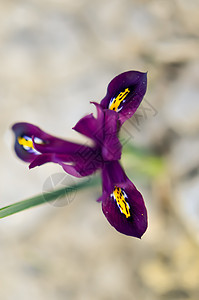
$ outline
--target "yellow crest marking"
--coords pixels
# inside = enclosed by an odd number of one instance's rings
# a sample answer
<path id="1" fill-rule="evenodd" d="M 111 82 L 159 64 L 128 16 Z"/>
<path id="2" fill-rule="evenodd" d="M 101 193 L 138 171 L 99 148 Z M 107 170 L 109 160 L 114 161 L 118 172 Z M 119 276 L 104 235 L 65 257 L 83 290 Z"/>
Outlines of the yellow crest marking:
<path id="1" fill-rule="evenodd" d="M 127 201 L 126 202 L 127 197 L 126 193 L 120 188 L 116 186 L 115 186 L 114 190 L 112 196 L 113 194 L 114 199 L 115 199 L 118 206 L 122 214 L 123 213 L 126 217 L 127 218 L 129 218 L 131 216 L 130 211 L 130 207 Z"/>
<path id="2" fill-rule="evenodd" d="M 111 110 L 118 111 L 122 109 L 120 108 L 119 110 L 118 108 L 120 105 L 125 99 L 130 92 L 129 88 L 127 88 L 123 91 L 125 92 L 120 92 L 119 95 L 115 98 L 113 98 L 109 105 L 109 109 Z"/>
<path id="3" fill-rule="evenodd" d="M 34 149 L 32 140 L 30 139 L 31 140 L 27 140 L 23 137 L 18 137 L 18 143 L 24 147 L 26 147 Z"/>

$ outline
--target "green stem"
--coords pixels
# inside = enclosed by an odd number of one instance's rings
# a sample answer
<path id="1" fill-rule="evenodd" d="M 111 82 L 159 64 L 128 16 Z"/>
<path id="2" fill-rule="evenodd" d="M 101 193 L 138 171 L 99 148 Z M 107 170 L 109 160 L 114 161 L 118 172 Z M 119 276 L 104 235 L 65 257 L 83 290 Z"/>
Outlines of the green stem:
<path id="1" fill-rule="evenodd" d="M 72 190 L 76 191 L 81 190 L 88 187 L 92 187 L 98 185 L 100 181 L 98 177 L 96 177 L 83 182 L 82 182 L 78 184 L 75 184 L 69 187 L 62 188 L 55 191 L 50 192 L 41 194 L 31 198 L 18 202 L 2 208 L 0 210 L 0 218 L 3 218 L 35 206 L 48 202 L 55 200 L 55 199 L 63 197 L 70 193 L 71 193 Z"/>

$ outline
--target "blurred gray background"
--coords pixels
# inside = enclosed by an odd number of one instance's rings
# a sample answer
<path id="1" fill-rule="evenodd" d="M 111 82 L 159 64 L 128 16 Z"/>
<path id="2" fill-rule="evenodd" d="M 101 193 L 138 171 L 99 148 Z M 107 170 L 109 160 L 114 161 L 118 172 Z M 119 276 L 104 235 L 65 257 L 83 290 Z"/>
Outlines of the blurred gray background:
<path id="1" fill-rule="evenodd" d="M 119 73 L 128 70 L 148 71 L 148 89 L 145 99 L 155 108 L 143 116 L 139 131 L 132 127 L 132 123 L 125 124 L 126 132 L 134 131 L 128 143 L 149 150 L 164 161 L 163 171 L 157 176 L 145 176 L 131 168 L 128 160 L 123 161 L 129 176 L 143 194 L 149 214 L 149 227 L 141 241 L 118 233 L 107 222 L 101 210 L 101 205 L 95 201 L 100 196 L 101 187 L 94 188 L 77 193 L 71 204 L 59 206 L 47 204 L 0 220 L 0 299 L 8 300 L 21 299 L 59 299 L 103 299 L 107 300 L 126 299 L 132 300 L 199 299 L 199 138 L 199 0 L 151 1 L 121 0 L 37 1 L 0 1 L 0 139 L 1 143 L 0 168 L 0 202 L 1 207 L 41 193 L 47 177 L 63 171 L 57 165 L 49 164 L 29 171 L 27 165 L 17 159 L 13 150 L 14 138 L 10 129 L 11 125 L 16 122 L 25 121 L 35 124 L 51 134 L 78 141 L 85 141 L 84 137 L 80 136 L 71 129 L 82 116 L 94 111 L 89 101 L 100 101 L 105 95 L 108 82 Z M 67 176 L 68 183 L 79 182 Z"/>

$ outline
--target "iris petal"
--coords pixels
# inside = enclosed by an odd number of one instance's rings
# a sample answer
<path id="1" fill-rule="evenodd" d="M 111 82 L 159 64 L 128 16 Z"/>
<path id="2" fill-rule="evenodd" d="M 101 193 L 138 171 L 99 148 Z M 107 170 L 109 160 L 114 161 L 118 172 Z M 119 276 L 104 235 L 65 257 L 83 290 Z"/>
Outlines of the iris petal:
<path id="1" fill-rule="evenodd" d="M 118 119 L 118 115 L 115 111 L 107 110 L 103 110 L 99 104 L 94 103 L 97 109 L 97 119 L 92 114 L 84 117 L 77 123 L 73 129 L 86 136 L 92 139 L 99 148 L 101 148 L 102 155 L 104 160 L 107 161 L 113 160 L 117 160 L 121 158 L 121 151 L 122 147 L 118 138 L 119 124 Z"/>
<path id="2" fill-rule="evenodd" d="M 100 103 L 103 109 L 108 109 L 113 110 L 119 113 L 119 119 L 122 125 L 127 119 L 133 116 L 140 104 L 146 92 L 147 84 L 147 73 L 144 73 L 136 71 L 128 71 L 121 74 L 117 76 L 110 82 L 108 86 L 106 95 Z"/>
<path id="3" fill-rule="evenodd" d="M 41 137 L 41 130 L 37 127 L 31 124 L 25 123 L 16 123 L 12 128 L 15 134 L 15 151 L 19 158 L 27 162 L 30 162 L 35 159 L 38 154 L 40 154 L 40 152 L 36 150 L 33 144 L 32 136 L 33 134 L 39 139 L 40 143 L 44 142 L 42 138 Z"/>
<path id="4" fill-rule="evenodd" d="M 111 162 L 105 165 L 102 172 L 103 180 L 102 210 L 107 219 L 112 226 L 118 231 L 122 233 L 127 235 L 132 236 L 139 238 L 143 235 L 147 228 L 147 213 L 143 198 L 140 192 L 136 188 L 132 182 L 127 177 L 119 163 L 120 162 L 114 161 L 116 162 Z"/>
<path id="5" fill-rule="evenodd" d="M 102 168 L 104 161 L 102 157 L 101 152 L 99 147 L 96 147 L 86 152 L 82 152 L 80 156 L 75 158 L 76 159 L 72 165 L 67 164 L 63 163 L 60 161 L 59 163 L 63 168 L 66 172 L 76 177 L 81 177 L 88 176 L 94 173 L 97 169 Z"/>
<path id="6" fill-rule="evenodd" d="M 80 119 L 77 124 L 73 127 L 74 130 L 88 137 L 97 143 L 101 145 L 103 142 L 104 121 L 104 114 L 103 110 L 99 104 L 97 103 L 91 102 L 96 106 L 97 112 L 97 118 L 94 117 L 93 114 L 88 115 Z"/>
<path id="7" fill-rule="evenodd" d="M 119 160 L 121 157 L 121 153 L 122 147 L 120 142 L 118 138 L 118 129 L 119 125 L 118 120 L 118 115 L 116 112 L 109 110 L 105 110 L 104 130 L 104 138 L 102 146 L 102 154 L 105 161 Z"/>
<path id="8" fill-rule="evenodd" d="M 93 148 L 87 146 L 66 141 L 46 133 L 36 126 L 28 123 L 16 123 L 12 128 L 14 132 L 16 137 L 15 142 L 15 150 L 18 157 L 26 162 L 31 162 L 30 168 L 41 165 L 48 162 L 60 163 L 69 162 L 74 162 L 79 164 L 82 168 L 89 157 L 93 156 Z"/>

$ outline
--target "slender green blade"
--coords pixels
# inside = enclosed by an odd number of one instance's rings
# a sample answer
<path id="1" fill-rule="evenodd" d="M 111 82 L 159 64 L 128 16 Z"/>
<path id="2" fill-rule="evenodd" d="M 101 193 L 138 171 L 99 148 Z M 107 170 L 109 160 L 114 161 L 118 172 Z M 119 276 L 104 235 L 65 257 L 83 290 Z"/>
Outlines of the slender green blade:
<path id="1" fill-rule="evenodd" d="M 18 202 L 2 208 L 0 210 L 0 218 L 3 218 L 32 207 L 40 205 L 44 203 L 49 202 L 54 200 L 65 196 L 73 191 L 76 191 L 81 190 L 88 187 L 92 187 L 98 185 L 100 181 L 101 180 L 97 177 L 94 178 L 80 183 L 72 185 L 69 187 L 62 188 L 55 191 L 50 192 L 41 194 L 31 198 Z"/>

